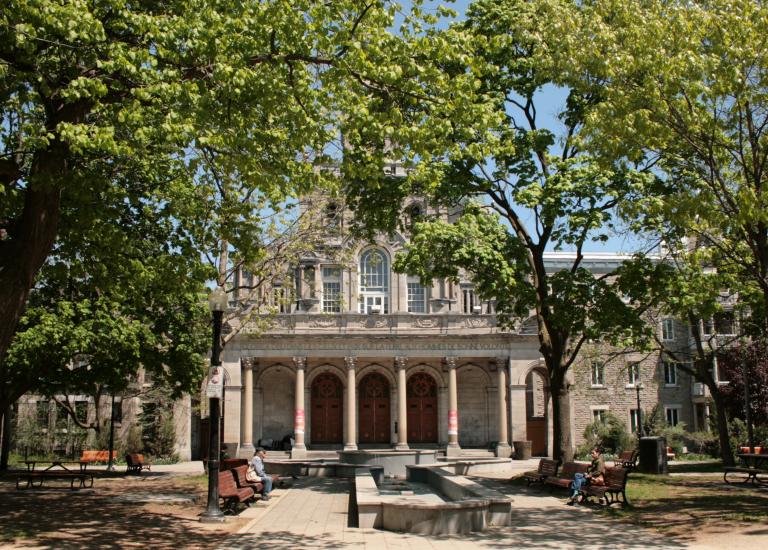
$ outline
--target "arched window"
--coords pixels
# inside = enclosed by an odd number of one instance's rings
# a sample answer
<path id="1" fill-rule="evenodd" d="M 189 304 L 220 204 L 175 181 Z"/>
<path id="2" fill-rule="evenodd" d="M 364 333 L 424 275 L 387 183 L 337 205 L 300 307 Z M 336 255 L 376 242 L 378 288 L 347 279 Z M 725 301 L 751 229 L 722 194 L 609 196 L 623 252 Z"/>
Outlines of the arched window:
<path id="1" fill-rule="evenodd" d="M 371 248 L 367 250 L 361 255 L 359 268 L 360 276 L 360 291 L 359 312 L 364 313 L 389 313 L 389 302 L 388 298 L 389 286 L 389 264 L 387 255 L 380 249 Z"/>

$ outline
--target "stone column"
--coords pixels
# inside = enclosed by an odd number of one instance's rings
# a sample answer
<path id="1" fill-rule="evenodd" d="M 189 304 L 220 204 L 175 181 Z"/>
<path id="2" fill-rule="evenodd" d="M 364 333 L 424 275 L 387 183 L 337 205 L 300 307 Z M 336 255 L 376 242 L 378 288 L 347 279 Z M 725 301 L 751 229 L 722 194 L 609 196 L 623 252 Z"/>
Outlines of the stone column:
<path id="1" fill-rule="evenodd" d="M 498 384 L 498 445 L 496 451 L 496 456 L 506 458 L 511 456 L 512 449 L 508 442 L 507 408 L 507 378 L 506 373 L 508 361 L 506 357 L 496 357 Z"/>
<path id="2" fill-rule="evenodd" d="M 253 370 L 257 360 L 250 358 L 244 358 L 241 363 L 243 372 L 242 415 L 242 442 L 239 455 L 251 458 L 254 452 L 253 439 L 253 399 L 254 395 L 253 376 Z"/>
<path id="3" fill-rule="evenodd" d="M 304 393 L 305 385 L 305 379 L 306 357 L 302 356 L 293 357 L 293 361 L 296 368 L 295 391 L 294 441 L 294 444 L 291 450 L 291 458 L 305 458 L 307 454 L 305 442 L 305 397 Z"/>
<path id="4" fill-rule="evenodd" d="M 395 450 L 409 450 L 407 438 L 407 405 L 406 382 L 406 377 L 407 357 L 399 356 L 395 358 L 395 365 L 398 376 L 398 440 Z"/>
<path id="5" fill-rule="evenodd" d="M 346 408 L 347 418 L 347 435 L 344 450 L 357 450 L 356 437 L 356 357 L 345 357 L 345 362 L 347 369 L 347 404 Z"/>
<path id="6" fill-rule="evenodd" d="M 457 386 L 457 375 L 456 371 L 457 363 L 457 358 L 453 356 L 445 358 L 449 371 L 449 395 L 448 418 L 448 443 L 446 453 L 447 456 L 459 456 L 461 452 L 458 440 L 458 409 Z"/>

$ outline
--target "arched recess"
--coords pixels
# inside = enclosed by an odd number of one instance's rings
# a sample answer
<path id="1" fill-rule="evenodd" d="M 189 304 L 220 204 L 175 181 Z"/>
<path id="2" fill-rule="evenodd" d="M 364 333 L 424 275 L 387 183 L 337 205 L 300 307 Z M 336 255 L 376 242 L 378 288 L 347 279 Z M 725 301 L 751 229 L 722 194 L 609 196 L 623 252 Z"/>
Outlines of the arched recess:
<path id="1" fill-rule="evenodd" d="M 254 401 L 256 400 L 255 406 L 253 442 L 269 440 L 280 442 L 285 436 L 293 433 L 294 426 L 295 392 L 295 373 L 293 368 L 280 364 L 276 364 L 260 369 L 255 381 Z"/>
<path id="2" fill-rule="evenodd" d="M 490 436 L 493 426 L 488 393 L 491 385 L 489 376 L 483 367 L 472 364 L 461 366 L 457 371 L 458 422 L 459 432 L 459 443 L 462 448 L 477 447 L 486 448 L 491 440 Z"/>
<path id="3" fill-rule="evenodd" d="M 429 444 L 438 442 L 438 384 L 434 377 L 426 372 L 415 372 L 408 379 L 406 384 L 408 444 Z"/>
<path id="4" fill-rule="evenodd" d="M 527 440 L 532 441 L 532 454 L 536 456 L 547 456 L 548 446 L 550 396 L 546 371 L 536 366 L 527 373 L 525 380 L 526 392 L 526 426 Z"/>
<path id="5" fill-rule="evenodd" d="M 344 391 L 341 379 L 334 372 L 327 371 L 321 373 L 314 377 L 311 383 L 310 397 L 311 401 L 311 442 L 318 444 L 341 444 L 343 439 L 343 403 Z"/>
<path id="6" fill-rule="evenodd" d="M 359 443 L 364 444 L 390 444 L 391 406 L 391 386 L 386 377 L 381 372 L 370 372 L 360 380 L 358 392 L 358 425 Z"/>

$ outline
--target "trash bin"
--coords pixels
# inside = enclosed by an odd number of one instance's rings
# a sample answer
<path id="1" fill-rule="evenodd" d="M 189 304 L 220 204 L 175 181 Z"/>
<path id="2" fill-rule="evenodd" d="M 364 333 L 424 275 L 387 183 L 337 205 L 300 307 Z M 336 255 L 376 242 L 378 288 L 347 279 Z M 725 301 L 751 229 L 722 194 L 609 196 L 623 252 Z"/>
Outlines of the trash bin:
<path id="1" fill-rule="evenodd" d="M 638 471 L 645 473 L 662 474 L 668 474 L 668 468 L 666 446 L 666 441 L 664 437 L 643 437 L 640 439 L 639 452 L 639 458 Z"/>
<path id="2" fill-rule="evenodd" d="M 532 441 L 513 441 L 514 449 L 514 458 L 518 460 L 526 460 L 532 457 Z"/>

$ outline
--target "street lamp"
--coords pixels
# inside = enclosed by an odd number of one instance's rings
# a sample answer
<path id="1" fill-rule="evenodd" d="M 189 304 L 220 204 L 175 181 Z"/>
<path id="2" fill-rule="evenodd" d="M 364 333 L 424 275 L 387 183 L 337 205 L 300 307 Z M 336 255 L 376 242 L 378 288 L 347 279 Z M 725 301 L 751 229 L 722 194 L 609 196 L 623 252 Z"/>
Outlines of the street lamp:
<path id="1" fill-rule="evenodd" d="M 210 434 L 208 452 L 208 492 L 207 509 L 200 517 L 201 522 L 216 523 L 225 521 L 225 517 L 219 506 L 219 491 L 218 482 L 220 449 L 219 448 L 219 412 L 221 393 L 216 398 L 209 390 L 209 430 Z M 210 293 L 208 300 L 213 322 L 213 337 L 211 357 L 211 371 L 209 375 L 209 386 L 213 383 L 214 376 L 220 376 L 221 362 L 220 358 L 221 350 L 221 338 L 223 314 L 228 305 L 227 293 L 218 287 Z"/>
<path id="2" fill-rule="evenodd" d="M 642 413 L 641 409 L 641 405 L 640 392 L 644 387 L 642 382 L 638 381 L 635 385 L 637 402 L 637 424 L 638 440 L 643 437 Z"/>

